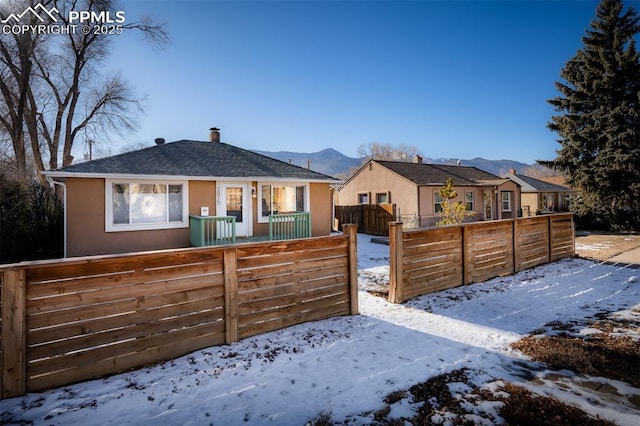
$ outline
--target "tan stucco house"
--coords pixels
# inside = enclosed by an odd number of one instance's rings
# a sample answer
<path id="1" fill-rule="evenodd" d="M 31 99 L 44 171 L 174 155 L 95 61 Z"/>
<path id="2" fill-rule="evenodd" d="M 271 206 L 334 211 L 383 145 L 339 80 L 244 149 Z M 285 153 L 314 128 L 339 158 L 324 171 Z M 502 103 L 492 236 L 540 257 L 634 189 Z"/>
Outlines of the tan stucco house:
<path id="1" fill-rule="evenodd" d="M 522 210 L 525 217 L 556 212 L 564 212 L 569 211 L 572 197 L 576 196 L 576 191 L 566 186 L 561 185 L 520 174 L 518 174 L 513 168 L 505 178 L 512 180 L 521 186 L 522 196 Z"/>
<path id="2" fill-rule="evenodd" d="M 330 184 L 337 182 L 335 178 L 246 150 L 220 141 L 219 129 L 212 128 L 209 141 L 182 140 L 165 144 L 164 139 L 157 139 L 155 146 L 45 172 L 47 178 L 65 188 L 65 256 L 79 256 L 189 247 L 192 240 L 190 233 L 190 218 L 197 216 L 216 216 L 233 217 L 235 222 L 235 234 L 239 239 L 269 234 L 269 216 L 279 212 L 310 212 L 310 229 L 313 236 L 330 235 L 332 222 L 332 195 Z"/>
<path id="3" fill-rule="evenodd" d="M 419 156 L 412 162 L 386 161 L 370 160 L 366 163 L 337 189 L 335 199 L 337 205 L 377 204 L 388 203 L 395 204 L 400 219 L 408 226 L 433 226 L 439 219 L 439 213 L 442 209 L 439 189 L 445 185 L 448 178 L 452 178 L 454 188 L 458 195 L 454 202 L 460 201 L 464 202 L 470 214 L 467 220 L 474 221 L 514 218 L 520 216 L 520 188 L 518 184 L 470 166 L 425 164 Z"/>

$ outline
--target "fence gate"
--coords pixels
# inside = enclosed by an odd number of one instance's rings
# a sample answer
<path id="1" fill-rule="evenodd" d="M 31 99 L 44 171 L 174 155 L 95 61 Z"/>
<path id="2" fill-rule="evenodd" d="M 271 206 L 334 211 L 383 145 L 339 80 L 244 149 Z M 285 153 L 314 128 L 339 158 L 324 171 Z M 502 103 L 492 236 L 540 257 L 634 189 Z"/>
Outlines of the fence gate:
<path id="1" fill-rule="evenodd" d="M 397 220 L 397 210 L 395 204 L 366 204 L 347 206 L 335 206 L 335 217 L 338 222 L 338 229 L 341 229 L 343 224 L 353 223 L 358 225 L 358 232 L 373 235 L 388 235 L 389 230 L 388 223 Z"/>

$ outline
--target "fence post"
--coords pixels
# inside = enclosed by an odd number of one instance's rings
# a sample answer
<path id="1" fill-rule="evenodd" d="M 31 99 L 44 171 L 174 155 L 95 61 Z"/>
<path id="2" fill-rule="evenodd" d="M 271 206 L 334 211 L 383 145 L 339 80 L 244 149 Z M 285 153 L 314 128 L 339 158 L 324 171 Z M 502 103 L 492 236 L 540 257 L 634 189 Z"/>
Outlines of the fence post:
<path id="1" fill-rule="evenodd" d="M 512 233 L 513 232 L 512 238 L 513 258 L 513 273 L 516 273 L 520 271 L 520 261 L 521 263 L 520 254 L 520 244 L 519 237 L 518 233 L 520 232 L 519 221 L 522 219 L 515 218 L 513 221 Z"/>
<path id="2" fill-rule="evenodd" d="M 469 242 L 472 225 L 463 225 L 460 226 L 462 234 L 462 247 L 463 277 L 462 281 L 463 285 L 470 284 L 471 282 L 471 269 L 473 265 L 472 259 L 470 257 L 470 246 Z"/>
<path id="3" fill-rule="evenodd" d="M 227 344 L 239 341 L 238 301 L 238 288 L 237 265 L 237 253 L 236 249 L 232 247 L 224 250 L 223 259 L 225 303 L 225 340 Z"/>
<path id="4" fill-rule="evenodd" d="M 389 228 L 390 265 L 390 276 L 388 300 L 392 303 L 403 303 L 403 289 L 404 285 L 403 278 L 403 259 L 404 255 L 402 222 L 395 221 L 388 224 Z"/>
<path id="5" fill-rule="evenodd" d="M 553 229 L 551 217 L 553 216 L 549 214 L 548 216 L 547 214 L 548 237 L 548 256 L 547 263 L 551 263 L 552 259 L 553 241 L 554 236 L 553 235 Z"/>
<path id="6" fill-rule="evenodd" d="M 348 236 L 349 254 L 349 275 L 350 295 L 351 315 L 359 315 L 358 290 L 358 286 L 357 243 L 357 224 L 343 224 L 343 232 Z"/>
<path id="7" fill-rule="evenodd" d="M 0 394 L 1 399 L 24 395 L 26 391 L 26 275 L 24 269 L 0 271 L 1 276 L 2 330 L 2 349 L 1 372 L 2 388 Z"/>

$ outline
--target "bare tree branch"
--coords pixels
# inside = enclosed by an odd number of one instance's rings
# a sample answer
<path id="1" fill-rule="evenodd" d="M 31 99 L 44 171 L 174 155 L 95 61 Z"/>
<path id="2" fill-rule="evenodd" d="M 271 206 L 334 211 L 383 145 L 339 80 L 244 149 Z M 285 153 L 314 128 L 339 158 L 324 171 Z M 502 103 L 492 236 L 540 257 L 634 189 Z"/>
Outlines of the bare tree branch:
<path id="1" fill-rule="evenodd" d="M 70 32 L 66 34 L 50 35 L 45 38 L 27 33 L 0 38 L 0 112 L 0 124 L 10 136 L 14 158 L 20 173 L 27 176 L 27 152 L 33 153 L 36 170 L 45 169 L 43 158 L 48 152 L 48 165 L 51 169 L 72 164 L 73 145 L 80 136 L 89 134 L 99 141 L 110 133 L 121 134 L 136 128 L 137 118 L 143 110 L 143 98 L 136 96 L 121 74 L 102 74 L 100 65 L 110 56 L 112 37 L 94 32 Z M 55 7 L 60 14 L 56 24 L 68 24 L 69 11 L 115 12 L 119 10 L 118 2 L 114 0 L 14 0 L 1 4 L 0 15 L 3 19 L 10 13 L 20 12 L 39 3 L 48 8 Z M 121 24 L 124 33 L 140 32 L 153 48 L 163 48 L 169 41 L 166 25 L 144 15 L 138 20 Z"/>

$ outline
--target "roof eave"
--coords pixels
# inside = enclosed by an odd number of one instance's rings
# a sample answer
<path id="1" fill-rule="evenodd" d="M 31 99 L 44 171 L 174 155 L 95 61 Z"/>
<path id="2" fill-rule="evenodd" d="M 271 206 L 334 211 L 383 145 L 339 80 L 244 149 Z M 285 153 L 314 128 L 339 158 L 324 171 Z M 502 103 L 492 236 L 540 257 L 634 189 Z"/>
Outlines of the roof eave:
<path id="1" fill-rule="evenodd" d="M 55 171 L 45 171 L 41 173 L 49 178 L 79 178 L 102 179 L 131 179 L 154 180 L 179 180 L 218 181 L 235 182 L 258 181 L 283 182 L 289 182 L 296 181 L 314 183 L 336 183 L 340 181 L 335 178 L 322 179 L 318 178 L 280 177 L 258 176 L 237 177 L 217 176 L 200 176 L 178 175 L 139 174 L 125 173 L 93 173 L 77 172 Z"/>

